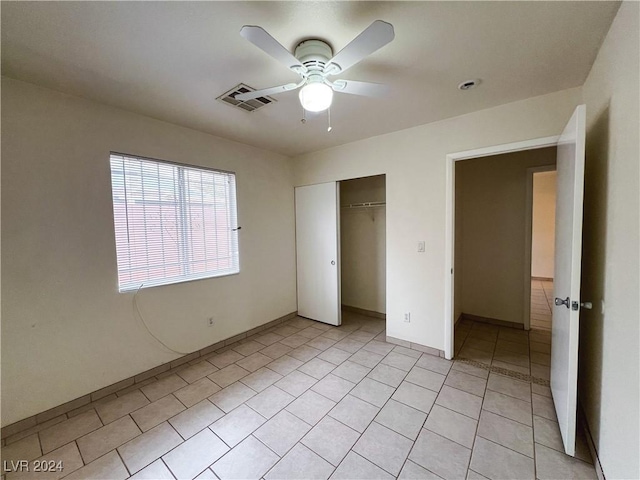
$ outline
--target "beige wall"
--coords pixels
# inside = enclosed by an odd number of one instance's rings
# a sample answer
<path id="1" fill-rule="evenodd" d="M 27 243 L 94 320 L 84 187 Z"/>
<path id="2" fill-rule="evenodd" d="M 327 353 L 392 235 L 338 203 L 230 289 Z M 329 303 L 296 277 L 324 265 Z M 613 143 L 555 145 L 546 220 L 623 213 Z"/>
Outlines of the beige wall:
<path id="1" fill-rule="evenodd" d="M 640 478 L 640 395 L 639 244 L 639 156 L 640 24 L 640 3 L 624 2 L 621 6 L 583 88 L 587 112 L 587 131 L 582 300 L 593 301 L 593 310 L 581 310 L 580 360 L 579 369 L 580 395 L 606 478 Z"/>
<path id="2" fill-rule="evenodd" d="M 533 174 L 532 205 L 532 219 L 531 277 L 554 278 L 555 217 L 556 189 L 556 171 L 538 172 Z"/>
<path id="3" fill-rule="evenodd" d="M 341 227 L 341 280 L 342 304 L 381 313 L 386 313 L 386 257 L 385 253 L 386 245 L 386 216 L 385 207 L 341 209 L 340 213 Z M 340 182 L 341 205 L 355 204 L 369 202 L 385 202 L 385 176 L 374 176 Z"/>
<path id="4" fill-rule="evenodd" d="M 294 159 L 295 185 L 305 185 L 386 173 L 387 255 L 387 335 L 444 350 L 445 308 L 445 282 L 450 278 L 445 263 L 446 154 L 454 152 L 560 134 L 564 126 L 581 99 L 581 90 L 576 88 L 501 106 L 312 153 Z M 417 241 L 426 241 L 426 253 L 417 253 Z M 403 322 L 403 312 L 411 312 L 411 323 Z"/>
<path id="5" fill-rule="evenodd" d="M 17 81 L 2 79 L 2 425 L 9 424 L 178 357 L 162 347 L 146 333 L 133 312 L 132 293 L 118 294 L 110 176 L 109 155 L 110 150 L 235 171 L 237 178 L 241 273 L 237 275 L 145 289 L 138 294 L 139 306 L 152 331 L 174 349 L 191 352 L 296 310 L 293 180 L 289 158 Z M 206 327 L 205 320 L 212 315 L 217 320 L 214 327 Z"/>
<path id="6" fill-rule="evenodd" d="M 455 200 L 458 230 L 456 234 L 456 276 L 461 277 L 455 296 L 456 303 L 460 302 L 459 308 L 463 313 L 524 324 L 525 274 L 526 267 L 525 260 L 527 209 L 527 170 L 532 167 L 555 164 L 556 148 L 552 147 L 455 162 L 456 196 Z"/>

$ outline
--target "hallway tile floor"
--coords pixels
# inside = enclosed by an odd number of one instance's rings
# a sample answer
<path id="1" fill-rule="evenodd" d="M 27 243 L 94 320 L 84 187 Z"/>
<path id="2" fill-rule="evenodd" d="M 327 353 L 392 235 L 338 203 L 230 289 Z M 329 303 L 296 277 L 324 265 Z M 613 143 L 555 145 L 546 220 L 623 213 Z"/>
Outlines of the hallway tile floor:
<path id="1" fill-rule="evenodd" d="M 545 280 L 531 280 L 531 297 L 530 324 L 532 329 L 537 329 L 551 331 L 552 319 L 552 312 L 554 299 L 553 288 L 553 281 Z"/>
<path id="2" fill-rule="evenodd" d="M 340 328 L 298 318 L 163 374 L 134 389 L 129 388 L 73 412 L 46 429 L 8 438 L 1 460 L 36 459 L 63 461 L 64 471 L 47 474 L 46 478 L 86 479 L 232 479 L 245 478 L 284 479 L 325 478 L 344 479 L 458 479 L 597 478 L 583 436 L 579 437 L 577 458 L 565 456 L 548 385 L 550 344 L 550 333 L 542 331 L 529 332 L 461 320 L 456 328 L 457 361 L 451 361 L 384 342 L 384 321 L 345 312 Z M 45 478 L 42 474 L 11 472 L 5 479 Z"/>

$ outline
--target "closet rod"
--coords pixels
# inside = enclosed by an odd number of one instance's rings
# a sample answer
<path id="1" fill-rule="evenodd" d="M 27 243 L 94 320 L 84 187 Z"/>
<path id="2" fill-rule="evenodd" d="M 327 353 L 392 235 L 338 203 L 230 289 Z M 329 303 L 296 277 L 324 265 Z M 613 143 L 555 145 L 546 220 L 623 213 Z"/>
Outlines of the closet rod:
<path id="1" fill-rule="evenodd" d="M 386 205 L 386 202 L 365 202 L 363 203 L 359 203 L 344 205 L 340 207 L 342 208 L 368 208 L 381 207 Z"/>

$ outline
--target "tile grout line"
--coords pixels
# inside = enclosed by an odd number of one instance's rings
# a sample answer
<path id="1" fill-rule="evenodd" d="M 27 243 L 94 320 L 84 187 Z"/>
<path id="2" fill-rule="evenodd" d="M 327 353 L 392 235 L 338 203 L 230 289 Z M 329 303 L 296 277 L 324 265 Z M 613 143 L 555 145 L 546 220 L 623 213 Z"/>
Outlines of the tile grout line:
<path id="1" fill-rule="evenodd" d="M 38 445 L 40 450 L 40 454 L 38 458 L 44 455 L 43 451 L 42 442 L 40 436 L 40 432 L 36 432 L 35 434 L 36 434 L 38 442 Z M 6 449 L 7 445 L 5 442 L 5 447 Z M 1 453 L 1 448 L 0 451 Z M 26 436 L 25 438 L 27 438 Z M 4 471 L 4 468 L 3 469 Z"/>
<path id="2" fill-rule="evenodd" d="M 487 389 L 488 389 L 489 376 L 488 374 L 485 384 L 482 400 L 480 412 L 477 422 L 473 440 L 466 473 L 468 477 L 468 471 L 470 470 L 474 452 L 476 442 L 478 437 L 479 437 L 478 432 L 482 416 L 482 411 L 483 413 Z M 494 353 L 497 346 L 497 336 L 496 341 L 494 348 Z"/>
<path id="3" fill-rule="evenodd" d="M 74 442 L 75 443 L 84 465 L 86 465 L 92 462 L 86 462 L 86 461 L 83 454 L 82 455 L 82 451 L 79 447 L 78 440 L 79 440 L 99 430 L 99 429 L 105 427 L 104 423 L 102 426 L 95 430 L 91 432 L 89 432 L 82 436 L 75 439 Z M 109 452 L 106 452 L 98 458 L 99 458 Z M 96 411 L 96 415 L 99 417 Z"/>
<path id="4" fill-rule="evenodd" d="M 388 472 L 358 453 L 350 449 L 344 457 L 339 463 L 337 467 L 335 467 L 334 473 L 342 464 L 346 459 L 346 458 L 351 451 L 354 455 L 356 455 L 366 462 L 369 463 L 375 467 L 380 469 L 384 471 L 385 473 L 389 473 Z"/>
<path id="5" fill-rule="evenodd" d="M 127 471 L 130 477 L 132 474 L 125 462 L 117 447 L 112 451 L 115 451 L 126 471 Z"/>
<path id="6" fill-rule="evenodd" d="M 465 414 L 443 405 L 435 403 L 437 401 L 437 397 L 435 402 L 434 400 L 434 405 L 436 405 L 440 407 L 455 413 L 466 417 L 475 421 L 479 424 L 479 416 L 477 419 L 468 415 Z M 507 417 L 502 417 L 505 418 Z M 465 447 L 468 448 L 470 447 Z"/>
<path id="7" fill-rule="evenodd" d="M 177 478 L 176 474 L 170 469 L 168 464 L 166 463 L 162 457 L 161 456 L 158 460 L 164 465 L 169 472 L 173 478 L 174 480 L 178 479 Z M 154 459 L 154 462 L 150 462 L 153 463 L 156 461 Z M 209 468 L 208 466 L 207 468 Z"/>
<path id="8" fill-rule="evenodd" d="M 529 425 L 517 420 L 510 418 L 498 413 L 493 412 L 493 411 L 483 409 L 480 411 L 485 411 L 492 414 L 500 417 L 514 422 L 520 425 L 528 427 L 533 429 L 533 425 Z M 522 400 L 520 400 L 524 402 L 526 401 Z M 499 393 L 501 392 L 496 392 Z M 510 397 L 513 398 L 515 397 Z"/>
<path id="9" fill-rule="evenodd" d="M 139 408 L 140 409 L 135 410 L 132 412 L 128 413 L 128 414 L 121 417 L 119 418 L 125 418 L 123 417 L 129 416 L 141 433 L 140 435 L 146 433 L 136 421 L 132 414 L 133 413 L 140 410 L 145 407 L 151 404 L 148 404 L 144 406 Z M 139 435 L 135 437 L 133 438 L 138 438 Z M 168 420 L 164 420 L 167 421 L 168 423 Z M 153 426 L 152 428 L 154 428 Z M 151 430 L 150 428 L 149 430 Z M 133 440 L 132 438 L 131 440 Z M 126 443 L 128 443 L 127 441 Z"/>
<path id="10" fill-rule="evenodd" d="M 80 458 L 83 464 L 83 467 L 79 467 L 82 468 L 88 464 L 85 460 L 85 459 L 81 451 L 77 442 L 78 439 L 76 439 L 72 441 L 74 442 L 69 442 L 69 444 L 72 443 L 74 443 L 78 452 L 80 456 Z"/>
<path id="11" fill-rule="evenodd" d="M 491 388 L 490 389 L 487 385 L 487 390 L 496 393 L 507 396 L 509 397 L 520 401 L 530 403 L 528 404 L 533 405 L 532 402 L 514 396 L 508 393 L 498 391 Z M 526 384 L 529 385 L 529 393 L 531 396 L 531 390 L 530 385 L 532 384 Z"/>
<path id="12" fill-rule="evenodd" d="M 437 397 L 436 398 L 431 406 L 428 413 L 426 413 L 426 417 L 419 430 L 415 440 L 412 441 L 412 444 L 406 457 L 404 460 L 398 476 L 401 474 L 405 467 L 407 462 L 410 461 L 409 458 L 413 450 L 422 430 L 426 428 L 425 426 L 432 409 L 435 404 Z M 430 470 L 425 469 L 428 471 Z M 446 376 L 445 379 L 446 381 Z M 444 386 L 444 381 L 443 384 Z M 438 394 L 439 396 L 439 391 Z"/>
<path id="13" fill-rule="evenodd" d="M 538 479 L 537 464 L 536 448 L 535 433 L 535 428 L 534 409 L 533 405 L 534 397 L 533 388 L 531 388 L 531 395 L 530 393 L 531 401 L 531 418 L 532 424 L 533 456 L 534 478 Z M 532 354 L 531 345 L 531 339 L 528 343 L 529 351 L 529 358 L 531 359 L 531 352 Z M 530 362 L 530 370 L 531 368 L 531 361 Z"/>
<path id="14" fill-rule="evenodd" d="M 216 421 L 204 428 L 207 429 L 213 433 L 216 437 L 220 439 L 225 446 L 229 448 L 229 452 L 238 445 L 246 438 L 248 437 L 248 435 L 239 441 L 235 446 L 231 446 L 226 442 L 218 435 L 216 433 L 211 427 Z M 228 452 L 227 452 L 222 456 L 225 456 Z M 223 418 L 225 417 L 221 417 L 221 419 Z M 193 435 L 192 437 L 189 438 L 193 438 Z"/>
<path id="15" fill-rule="evenodd" d="M 535 472 L 535 458 L 522 453 L 509 447 L 503 445 L 495 441 L 496 440 L 489 439 L 485 437 L 479 436 L 479 437 L 484 439 L 485 440 L 501 447 L 517 454 L 532 460 L 534 461 L 534 474 Z M 536 474 L 535 478 L 538 478 Z"/>

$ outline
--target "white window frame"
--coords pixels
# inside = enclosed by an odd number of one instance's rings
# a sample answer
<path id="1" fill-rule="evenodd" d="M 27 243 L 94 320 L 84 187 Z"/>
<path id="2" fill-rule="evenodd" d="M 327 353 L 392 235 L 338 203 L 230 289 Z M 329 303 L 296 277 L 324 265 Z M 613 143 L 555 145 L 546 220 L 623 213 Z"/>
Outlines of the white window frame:
<path id="1" fill-rule="evenodd" d="M 143 288 L 239 274 L 240 270 L 237 211 L 236 173 L 234 172 L 110 151 L 109 162 L 110 167 L 114 230 L 117 262 L 118 286 L 120 292 L 134 291 Z M 161 198 L 169 193 L 173 195 L 168 203 L 170 233 L 163 223 L 165 212 Z M 139 163 L 138 185 L 127 181 L 126 172 L 131 171 Z M 212 219 L 214 227 L 207 236 L 207 221 Z M 160 209 L 154 216 L 146 210 L 153 206 Z M 194 189 L 200 191 L 200 202 L 192 197 Z M 201 228 L 201 239 L 193 235 L 194 228 Z M 215 250 L 218 255 L 207 254 L 207 246 Z M 153 218 L 156 222 L 155 228 L 149 226 L 148 221 Z M 149 199 L 145 199 L 145 186 L 149 187 Z M 200 184 L 192 179 L 200 173 Z M 210 184 L 202 182 L 205 177 L 212 179 Z M 118 205 L 124 208 L 124 212 L 115 210 Z M 137 270 L 138 279 L 132 278 Z M 206 189 L 208 201 L 204 201 Z M 223 253 L 218 251 L 222 243 Z M 155 164 L 157 175 L 152 171 Z M 171 181 L 167 175 L 171 171 Z M 224 225 L 219 227 L 219 219 Z M 194 237 L 198 243 L 194 245 Z"/>

